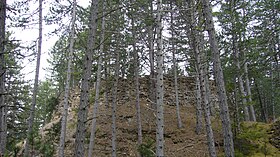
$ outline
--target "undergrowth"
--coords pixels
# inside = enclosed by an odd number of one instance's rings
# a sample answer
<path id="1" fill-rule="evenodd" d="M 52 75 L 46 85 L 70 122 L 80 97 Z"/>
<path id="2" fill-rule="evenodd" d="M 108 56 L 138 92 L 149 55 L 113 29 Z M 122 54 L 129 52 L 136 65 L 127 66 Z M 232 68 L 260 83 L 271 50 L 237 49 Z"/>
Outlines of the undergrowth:
<path id="1" fill-rule="evenodd" d="M 245 122 L 241 124 L 241 131 L 237 136 L 235 140 L 235 156 L 237 157 L 254 156 L 252 157 L 265 156 L 275 156 L 280 152 L 274 147 L 269 143 L 269 136 L 268 132 L 270 128 L 270 124 L 258 123 L 249 122 Z"/>

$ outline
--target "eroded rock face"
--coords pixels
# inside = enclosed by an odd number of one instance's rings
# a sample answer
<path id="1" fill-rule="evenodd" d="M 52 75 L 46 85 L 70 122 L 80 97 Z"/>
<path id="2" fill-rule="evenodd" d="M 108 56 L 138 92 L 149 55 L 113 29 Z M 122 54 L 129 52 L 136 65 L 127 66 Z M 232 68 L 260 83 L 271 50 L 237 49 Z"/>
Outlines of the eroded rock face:
<path id="1" fill-rule="evenodd" d="M 280 121 L 279 119 L 274 123 L 273 124 L 270 131 L 271 135 L 271 138 L 269 140 L 270 143 L 274 146 L 280 150 Z"/>

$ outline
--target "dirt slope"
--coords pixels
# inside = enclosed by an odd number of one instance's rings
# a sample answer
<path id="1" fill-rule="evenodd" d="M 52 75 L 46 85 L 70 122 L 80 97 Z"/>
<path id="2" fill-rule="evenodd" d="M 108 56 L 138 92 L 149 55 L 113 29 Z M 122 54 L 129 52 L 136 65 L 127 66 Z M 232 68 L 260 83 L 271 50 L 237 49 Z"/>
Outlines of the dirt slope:
<path id="1" fill-rule="evenodd" d="M 165 103 L 164 107 L 165 125 L 165 153 L 167 157 L 178 157 L 195 156 L 199 157 L 208 156 L 207 143 L 205 134 L 196 135 L 195 130 L 195 124 L 194 89 L 193 78 L 179 78 L 179 94 L 181 118 L 183 125 L 182 129 L 177 129 L 177 121 L 175 103 L 174 88 L 172 82 L 172 78 L 165 78 Z M 133 84 L 125 79 L 120 81 L 118 92 L 117 119 L 117 152 L 119 157 L 132 156 L 136 156 L 138 151 L 137 142 L 136 108 L 135 105 Z M 110 156 L 111 152 L 111 108 L 106 106 L 104 103 L 104 97 L 102 97 L 97 122 L 96 144 L 94 150 L 95 157 L 103 157 Z M 155 141 L 155 130 L 156 126 L 155 121 L 155 112 L 147 100 L 148 90 L 148 78 L 146 77 L 140 79 L 141 101 L 140 100 L 143 135 L 143 140 L 144 144 L 150 145 L 148 150 L 154 153 Z M 75 132 L 77 112 L 77 106 L 79 103 L 79 90 L 77 89 L 72 92 L 68 121 L 66 143 L 66 156 L 72 156 L 73 154 Z M 217 149 L 221 148 L 218 144 L 222 143 L 220 140 L 221 135 L 220 130 L 215 130 L 215 136 L 217 137 Z M 86 142 L 89 142 L 91 121 L 87 121 L 87 125 Z M 220 125 L 218 120 L 213 120 L 213 124 L 218 129 Z M 92 115 L 92 103 L 89 112 L 89 119 Z M 60 114 L 57 114 L 54 119 L 60 118 Z M 86 144 L 86 150 L 89 145 Z"/>

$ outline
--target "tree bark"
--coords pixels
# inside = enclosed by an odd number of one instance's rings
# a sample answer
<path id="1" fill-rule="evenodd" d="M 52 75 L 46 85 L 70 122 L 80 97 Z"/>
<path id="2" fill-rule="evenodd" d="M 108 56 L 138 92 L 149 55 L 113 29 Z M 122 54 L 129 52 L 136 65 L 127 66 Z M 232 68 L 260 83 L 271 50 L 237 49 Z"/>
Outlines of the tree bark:
<path id="1" fill-rule="evenodd" d="M 209 99 L 209 95 L 206 95 L 211 92 L 209 92 L 209 88 L 207 88 L 207 83 L 209 83 L 208 77 L 209 76 L 205 74 L 205 68 L 202 73 L 201 85 L 202 91 L 203 103 L 202 103 L 203 105 L 205 117 L 205 121 L 206 127 L 207 136 L 208 144 L 209 154 L 211 157 L 215 157 L 217 156 L 215 148 L 215 142 L 212 128 L 211 119 Z M 204 82 L 206 83 L 203 83 Z"/>
<path id="2" fill-rule="evenodd" d="M 272 109 L 272 119 L 274 123 L 276 121 L 275 108 L 275 95 L 274 91 L 275 89 L 274 80 L 273 67 L 273 63 L 271 66 L 271 85 L 272 97 L 271 101 Z"/>
<path id="3" fill-rule="evenodd" d="M 261 115 L 262 119 L 264 122 L 268 122 L 268 117 L 267 116 L 265 107 L 263 99 L 260 91 L 260 86 L 259 88 L 258 82 L 255 81 L 257 81 L 255 78 L 254 82 L 257 92 L 260 105 L 261 109 Z"/>
<path id="4" fill-rule="evenodd" d="M 175 44 L 174 39 L 175 41 L 174 34 L 175 29 L 174 31 L 173 15 L 173 11 L 171 11 L 171 33 L 172 37 L 171 36 L 172 44 L 172 53 L 173 61 L 172 59 L 174 71 L 174 80 L 175 96 L 176 108 L 177 122 L 177 126 L 178 128 L 182 128 L 182 124 L 180 114 L 180 110 L 178 94 L 178 88 L 177 71 L 177 64 L 175 56 L 176 51 L 175 46 Z M 171 10 L 172 10 L 172 0 L 170 3 Z"/>
<path id="5" fill-rule="evenodd" d="M 157 27 L 156 31 L 157 37 L 157 80 L 156 84 L 157 96 L 157 103 L 156 101 L 157 107 L 157 115 L 156 113 L 157 118 L 155 119 L 157 119 L 156 140 L 156 156 L 159 157 L 164 157 L 164 120 L 163 101 L 163 54 L 162 35 L 162 23 L 161 19 L 162 13 L 162 0 L 157 0 Z"/>
<path id="6" fill-rule="evenodd" d="M 250 119 L 249 115 L 249 111 L 247 105 L 246 93 L 244 87 L 244 85 L 242 77 L 240 63 L 239 59 L 239 55 L 236 49 L 238 47 L 234 46 L 237 44 L 236 41 L 233 41 L 233 49 L 235 56 L 236 64 L 238 73 L 238 77 L 236 78 L 238 78 L 239 88 L 241 95 L 242 102 L 244 109 L 244 111 L 245 121 L 249 121 Z"/>
<path id="7" fill-rule="evenodd" d="M 116 150 L 117 152 L 116 147 L 116 113 L 117 101 L 117 97 L 118 83 L 119 77 L 120 65 L 119 61 L 120 59 L 120 55 L 117 49 L 116 55 L 115 70 L 115 75 L 113 89 L 113 94 L 112 111 L 112 157 L 116 157 L 117 155 Z M 118 33 L 120 33 L 119 31 Z"/>
<path id="8" fill-rule="evenodd" d="M 105 11 L 104 13 L 105 7 L 105 0 L 104 0 L 102 6 L 102 16 L 101 33 L 100 46 L 100 50 L 98 62 L 97 77 L 97 79 L 95 89 L 95 101 L 93 109 L 92 122 L 91 133 L 90 137 L 90 141 L 88 151 L 88 157 L 92 157 L 92 152 L 94 147 L 95 141 L 94 141 L 96 129 L 96 122 L 98 113 L 99 101 L 99 94 L 101 79 L 102 61 L 103 53 L 104 49 L 105 31 Z"/>
<path id="9" fill-rule="evenodd" d="M 88 111 L 89 103 L 89 88 L 90 88 L 89 84 L 91 79 L 92 69 L 92 65 L 94 49 L 94 45 L 96 40 L 97 17 L 98 4 L 98 0 L 92 0 L 91 3 L 91 7 L 90 11 L 91 13 L 90 17 L 89 32 L 88 40 L 87 49 L 86 53 L 84 57 L 84 67 L 82 76 L 81 89 L 80 103 L 78 112 L 77 131 L 76 129 L 75 145 L 74 156 L 77 157 L 84 157 L 84 148 L 85 136 L 86 128 L 85 123 L 86 125 Z"/>
<path id="10" fill-rule="evenodd" d="M 200 94 L 202 100 L 201 103 L 202 108 L 204 111 L 204 117 L 207 136 L 208 146 L 209 154 L 211 157 L 215 157 L 217 156 L 216 153 L 214 141 L 214 137 L 212 127 L 210 114 L 209 103 L 209 97 L 206 95 L 210 92 L 207 92 L 206 83 L 208 82 L 206 76 L 207 76 L 205 73 L 206 71 L 203 54 L 202 55 L 203 51 L 199 51 L 199 44 L 197 39 L 198 35 L 196 28 L 194 26 L 194 21 L 195 17 L 193 11 L 191 14 L 190 21 L 191 41 L 192 45 L 191 46 L 193 50 L 196 62 L 197 72 L 199 80 L 200 88 L 201 93 Z M 190 5 L 191 6 L 193 6 L 192 1 Z"/>
<path id="11" fill-rule="evenodd" d="M 107 54 L 109 52 L 104 52 L 104 78 L 107 82 L 109 80 L 108 73 L 110 72 L 108 69 L 109 65 L 110 66 L 109 62 L 110 64 L 110 61 L 108 61 Z M 105 104 L 108 109 L 110 105 L 109 102 L 109 93 L 110 89 L 109 88 L 109 84 L 105 84 L 105 96 L 104 94 L 105 100 Z"/>
<path id="12" fill-rule="evenodd" d="M 120 71 L 120 49 L 119 51 L 120 46 L 121 34 L 121 30 L 119 26 L 117 29 L 116 41 L 117 41 L 116 45 L 115 56 L 115 68 L 113 89 L 112 96 L 113 97 L 111 109 L 112 109 L 112 141 L 111 139 L 112 145 L 112 157 L 116 157 L 117 155 L 117 144 L 116 139 L 117 141 L 116 125 L 116 113 L 118 94 L 118 87 Z M 117 3 L 121 6 L 122 2 Z M 121 10 L 119 10 L 118 13 L 121 14 Z M 120 22 L 121 19 L 117 17 L 117 18 Z M 117 23 L 120 24 L 120 23 L 121 22 Z"/>
<path id="13" fill-rule="evenodd" d="M 235 112 L 234 116 L 235 114 L 236 128 L 235 134 L 236 136 L 239 132 L 240 133 L 241 130 L 240 125 L 240 116 L 239 112 L 238 97 L 238 93 L 237 95 L 238 91 L 238 89 L 237 85 L 238 87 L 236 80 L 237 76 L 236 73 L 233 79 L 234 85 L 234 107 L 235 111 L 233 112 Z"/>
<path id="14" fill-rule="evenodd" d="M 202 113 L 201 98 L 200 82 L 199 79 L 198 69 L 196 66 L 196 129 L 195 131 L 198 136 L 201 133 L 202 129 Z"/>
<path id="15" fill-rule="evenodd" d="M 244 113 L 245 121 L 249 121 L 250 120 L 248 107 L 247 106 L 247 100 L 246 96 L 247 96 L 245 91 L 243 82 L 241 68 L 240 63 L 240 59 L 239 55 L 240 53 L 238 50 L 238 41 L 236 23 L 235 13 L 236 15 L 235 9 L 236 3 L 235 5 L 235 0 L 231 0 L 233 1 L 230 1 L 231 9 L 231 18 L 233 19 L 232 22 L 232 28 L 231 33 L 233 37 L 232 38 L 232 46 L 233 54 L 235 58 L 235 62 L 237 70 L 238 75 L 237 76 L 239 85 L 239 89 L 241 94 L 241 98 L 244 110 Z"/>
<path id="16" fill-rule="evenodd" d="M 205 119 L 207 137 L 209 154 L 211 157 L 215 157 L 217 156 L 216 153 L 214 141 L 214 137 L 212 127 L 210 114 L 209 103 L 209 98 L 207 95 L 206 81 L 207 82 L 204 68 L 201 63 L 201 55 L 196 46 L 193 47 L 197 50 L 194 50 L 196 59 L 196 63 L 198 68 L 199 81 L 201 93 L 202 103 L 202 107 L 204 111 L 204 121 Z"/>
<path id="17" fill-rule="evenodd" d="M 200 84 L 199 75 L 199 68 L 196 63 L 196 60 L 194 64 L 195 68 L 196 74 L 195 78 L 196 88 L 195 94 L 196 92 L 196 131 L 195 129 L 196 134 L 200 134 L 202 130 L 203 125 L 202 122 L 202 101 Z M 189 1 L 187 2 L 186 3 L 186 8 L 192 8 L 187 11 L 187 18 L 186 22 L 187 28 L 187 35 L 189 38 L 189 44 L 193 52 L 193 55 L 191 56 L 195 57 L 195 51 L 199 49 L 195 49 L 194 40 L 194 38 L 192 28 L 194 24 L 194 19 L 193 21 L 194 16 L 194 12 L 193 5 L 194 1 Z M 195 58 L 192 59 L 195 60 Z"/>
<path id="18" fill-rule="evenodd" d="M 6 64 L 4 56 L 5 46 L 5 36 L 6 30 L 5 32 L 6 16 L 6 0 L 2 0 L 0 3 L 0 145 L 1 143 L 0 150 L 0 156 L 4 156 L 6 147 L 6 142 L 7 132 L 6 127 L 7 129 L 6 119 L 7 107 L 5 104 L 5 68 Z"/>
<path id="19" fill-rule="evenodd" d="M 136 31 L 134 19 L 134 16 L 132 15 L 131 23 L 132 27 L 133 43 L 132 47 L 133 47 L 134 61 L 135 70 L 134 68 L 135 81 L 135 85 L 136 91 L 135 89 L 136 99 L 136 118 L 138 130 L 138 145 L 139 147 L 142 143 L 142 129 L 141 118 L 141 114 L 140 99 L 139 94 L 140 96 L 139 83 L 139 58 L 138 53 L 136 47 Z M 136 10 L 133 10 L 133 14 L 135 11 Z M 134 0 L 133 2 L 135 2 Z"/>
<path id="20" fill-rule="evenodd" d="M 28 125 L 27 136 L 24 153 L 24 157 L 26 157 L 30 156 L 30 143 L 32 139 L 33 141 L 33 125 L 35 113 L 36 99 L 36 98 L 38 91 L 39 73 L 40 66 L 40 62 L 42 47 L 42 21 L 43 23 L 42 14 L 42 4 L 43 0 L 39 0 L 39 31 L 38 48 L 37 59 L 35 75 L 35 80 L 33 90 L 32 102 L 30 111 L 30 115 L 28 119 Z"/>
<path id="21" fill-rule="evenodd" d="M 245 62 L 244 66 L 245 76 L 246 86 L 248 99 L 250 111 L 251 112 L 251 116 L 249 117 L 251 117 L 251 121 L 256 121 L 256 117 L 254 107 L 252 103 L 253 103 L 252 99 L 252 95 L 251 90 L 250 83 L 248 75 L 248 69 L 247 64 L 249 63 Z"/>
<path id="22" fill-rule="evenodd" d="M 150 93 L 151 105 L 153 109 L 156 109 L 156 80 L 155 71 L 154 60 L 155 56 L 154 55 L 154 28 L 153 23 L 148 26 L 148 36 L 149 48 L 149 52 L 150 70 Z M 153 18 L 153 6 L 152 2 L 154 1 L 150 1 L 150 11 L 149 15 L 152 20 Z"/>
<path id="23" fill-rule="evenodd" d="M 72 64 L 74 49 L 73 51 L 74 46 L 75 36 L 75 30 L 76 12 L 76 8 L 77 4 L 76 0 L 73 0 L 72 17 L 71 22 L 70 41 L 69 51 L 68 60 L 67 74 L 65 89 L 63 105 L 63 111 L 62 115 L 61 128 L 60 140 L 59 144 L 58 153 L 59 157 L 64 157 L 65 138 L 66 133 L 67 121 L 68 112 L 69 104 L 68 104 L 70 88 L 71 80 Z"/>
<path id="24" fill-rule="evenodd" d="M 222 71 L 220 56 L 217 41 L 216 39 L 214 25 L 212 13 L 209 0 L 202 0 L 203 10 L 204 17 L 206 18 L 206 27 L 208 32 L 210 45 L 210 50 L 212 51 L 213 57 L 214 71 L 214 75 L 218 92 L 219 100 L 220 111 L 220 115 L 222 123 L 224 142 L 224 148 L 225 156 L 228 157 L 234 157 L 234 149 L 232 132 L 229 114 L 228 104 L 227 101 L 227 97 L 224 82 L 223 69 Z"/>

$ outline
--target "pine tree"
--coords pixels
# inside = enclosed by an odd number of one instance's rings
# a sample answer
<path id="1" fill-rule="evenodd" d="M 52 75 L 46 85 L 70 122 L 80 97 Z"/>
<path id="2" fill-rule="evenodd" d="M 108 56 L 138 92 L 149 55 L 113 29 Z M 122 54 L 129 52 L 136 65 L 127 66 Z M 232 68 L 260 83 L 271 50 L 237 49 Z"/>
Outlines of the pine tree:
<path id="1" fill-rule="evenodd" d="M 227 101 L 227 97 L 225 89 L 223 71 L 221 66 L 221 62 L 220 57 L 217 41 L 215 34 L 215 31 L 213 19 L 211 8 L 209 0 L 202 0 L 203 9 L 203 13 L 206 20 L 206 27 L 208 32 L 210 45 L 210 49 L 211 49 L 213 56 L 214 70 L 214 74 L 217 88 L 218 92 L 219 101 L 220 109 L 220 115 L 222 123 L 223 131 L 225 155 L 227 157 L 234 157 L 234 150 L 233 139 L 230 120 L 229 113 L 229 111 Z"/>
<path id="2" fill-rule="evenodd" d="M 67 76 L 65 86 L 65 90 L 63 104 L 63 109 L 61 125 L 61 130 L 59 146 L 58 150 L 59 150 L 58 154 L 60 157 L 64 157 L 65 138 L 67 122 L 68 111 L 69 105 L 68 106 L 70 88 L 72 67 L 73 50 L 74 46 L 75 30 L 76 12 L 77 4 L 76 0 L 73 0 L 72 18 L 71 21 L 71 30 L 69 39 L 70 41 L 69 50 L 68 61 L 67 72 Z"/>
<path id="3" fill-rule="evenodd" d="M 249 121 L 250 117 L 249 116 L 249 111 L 247 105 L 246 93 L 245 92 L 243 80 L 241 72 L 241 70 L 239 58 L 240 58 L 239 56 L 239 52 L 237 50 L 237 39 L 235 34 L 236 34 L 234 31 L 233 36 L 233 52 L 235 56 L 236 64 L 238 72 L 238 80 L 240 92 L 241 92 L 242 102 L 244 109 L 245 121 Z"/>
<path id="4" fill-rule="evenodd" d="M 196 109 L 196 127 L 195 131 L 198 136 L 201 133 L 203 125 L 202 127 L 202 116 L 201 95 L 200 83 L 198 71 L 198 67 L 196 67 L 196 74 L 195 78 L 196 86 L 195 92 L 196 96 L 195 95 L 196 99 L 196 107 L 195 105 Z"/>
<path id="5" fill-rule="evenodd" d="M 115 72 L 114 77 L 113 90 L 112 97 L 113 95 L 112 105 L 111 110 L 112 108 L 112 157 L 116 157 L 117 156 L 117 152 L 116 139 L 117 141 L 116 134 L 116 116 L 117 108 L 116 110 L 117 104 L 117 95 L 119 79 L 120 69 L 120 54 L 119 50 L 114 50 L 116 51 L 115 54 Z M 120 32 L 118 30 L 117 34 L 118 32 L 117 38 L 120 39 L 119 36 L 120 36 Z M 116 48 L 120 47 L 119 46 L 118 41 Z"/>
<path id="6" fill-rule="evenodd" d="M 134 67 L 135 85 L 136 91 L 135 89 L 136 100 L 135 104 L 136 110 L 136 117 L 138 132 L 137 131 L 138 137 L 138 145 L 139 147 L 142 143 L 142 132 L 141 115 L 140 97 L 139 80 L 139 57 L 138 52 L 136 46 L 136 40 L 137 36 L 136 32 L 135 19 L 134 13 L 136 12 L 136 9 L 132 9 L 131 22 L 132 36 L 132 45 L 133 51 L 132 49 L 133 57 Z M 132 3 L 135 3 L 135 0 L 133 0 Z"/>
<path id="7" fill-rule="evenodd" d="M 248 73 L 248 63 L 246 62 L 245 61 L 244 66 L 245 77 L 246 87 L 247 93 L 249 106 L 251 115 L 250 118 L 251 116 L 251 121 L 256 121 L 256 116 L 254 107 L 252 103 L 253 103 L 251 90 L 249 78 Z"/>
<path id="8" fill-rule="evenodd" d="M 163 101 L 163 57 L 164 59 L 163 54 L 162 33 L 162 0 L 157 0 L 157 16 L 156 25 L 157 45 L 156 55 L 157 59 L 157 74 L 156 89 L 157 99 L 156 103 L 157 107 L 156 122 L 157 126 L 156 133 L 156 156 L 159 157 L 164 157 L 164 120 Z"/>
<path id="9" fill-rule="evenodd" d="M 206 68 L 207 63 L 205 59 L 205 53 L 200 46 L 201 44 L 198 42 L 203 42 L 198 40 L 200 36 L 198 31 L 196 30 L 195 21 L 196 18 L 194 14 L 195 14 L 193 9 L 192 9 L 190 11 L 190 26 L 189 24 L 190 34 L 191 48 L 192 48 L 196 64 L 198 79 L 198 84 L 200 85 L 199 89 L 200 89 L 199 97 L 201 97 L 201 105 L 204 112 L 204 117 L 207 136 L 209 155 L 212 157 L 217 157 L 216 153 L 214 141 L 214 137 L 212 127 L 210 113 L 209 104 L 209 100 L 207 84 L 205 83 L 208 83 L 208 75 L 205 73 L 207 72 Z M 194 4 L 194 0 L 189 2 L 189 6 L 191 6 L 191 8 L 193 8 Z"/>
<path id="10" fill-rule="evenodd" d="M 89 97 L 90 83 L 92 71 L 92 65 L 94 49 L 94 45 L 96 40 L 97 17 L 98 4 L 98 0 L 92 0 L 91 3 L 89 29 L 88 41 L 87 46 L 87 50 L 84 57 L 84 65 L 82 77 L 81 88 L 80 105 L 79 103 L 78 118 L 77 127 L 76 131 L 75 144 L 74 156 L 77 157 L 84 157 L 84 148 L 85 136 L 86 128 L 85 124 L 87 120 L 88 109 L 89 105 Z"/>
<path id="11" fill-rule="evenodd" d="M 0 146 L 0 156 L 2 156 L 5 154 L 6 144 L 6 140 L 7 136 L 6 125 L 7 127 L 6 121 L 7 107 L 5 103 L 5 72 L 6 70 L 4 54 L 5 56 L 5 36 L 6 30 L 5 32 L 6 16 L 6 0 L 2 0 L 0 3 Z"/>
<path id="12" fill-rule="evenodd" d="M 173 5 L 171 1 L 170 3 L 171 11 L 171 31 L 172 53 L 172 59 L 174 70 L 174 80 L 175 96 L 176 110 L 177 120 L 178 125 L 177 123 L 178 128 L 181 128 L 182 126 L 182 124 L 180 114 L 180 110 L 178 94 L 178 87 L 177 70 L 177 64 L 176 57 L 175 53 L 176 55 L 175 43 L 174 30 L 175 32 L 173 18 L 174 14 L 172 10 Z"/>
<path id="13" fill-rule="evenodd" d="M 199 39 L 197 38 L 199 37 L 198 30 L 195 29 L 197 23 L 195 20 L 196 18 L 196 14 L 197 14 L 193 8 L 194 8 L 194 1 L 190 1 L 183 3 L 182 7 L 183 6 L 185 6 L 187 8 L 191 8 L 186 10 L 188 11 L 182 12 L 182 15 L 187 17 L 185 21 L 184 21 L 186 24 L 186 33 L 189 40 L 188 41 L 188 45 L 189 45 L 191 49 L 191 51 L 190 58 L 191 56 L 192 60 L 190 60 L 194 67 L 195 71 L 195 90 L 196 106 L 195 104 L 196 112 L 196 126 L 195 131 L 198 135 L 201 133 L 203 125 L 202 122 L 202 101 L 201 88 L 199 74 L 199 68 L 195 57 L 199 50 L 199 44 L 203 42 L 202 41 L 198 42 Z M 186 56 L 188 55 L 187 53 Z"/>
<path id="14" fill-rule="evenodd" d="M 156 109 L 156 82 L 155 65 L 155 59 L 154 42 L 154 25 L 153 6 L 153 2 L 152 0 L 147 4 L 149 4 L 148 17 L 149 21 L 147 22 L 148 26 L 147 25 L 148 37 L 148 43 L 149 53 L 150 71 L 150 93 L 151 105 L 153 109 Z"/>
<path id="15" fill-rule="evenodd" d="M 6 128 L 2 127 L 0 128 L 7 130 L 2 133 L 7 137 L 5 141 L 1 146 L 5 152 L 4 154 L 7 154 L 11 152 L 16 150 L 15 145 L 17 143 L 20 141 L 23 141 L 26 136 L 26 119 L 28 119 L 28 112 L 26 112 L 27 108 L 28 108 L 31 101 L 30 100 L 29 92 L 31 88 L 28 81 L 24 80 L 24 75 L 21 73 L 23 68 L 20 63 L 24 55 L 21 50 L 19 41 L 14 40 L 14 39 L 9 32 L 6 32 L 5 49 L 4 55 L 5 61 L 5 90 L 4 97 L 5 95 L 6 118 L 5 122 L 6 124 Z"/>
<path id="16" fill-rule="evenodd" d="M 92 119 L 93 117 L 92 122 L 91 130 L 90 141 L 88 151 L 88 157 L 91 157 L 94 146 L 94 141 L 96 129 L 96 121 L 98 112 L 99 102 L 99 95 L 101 79 L 102 61 L 104 50 L 105 32 L 105 3 L 106 1 L 104 0 L 102 3 L 102 15 L 101 32 L 100 47 L 100 51 L 98 61 L 97 78 L 95 88 L 95 100 L 93 109 L 92 114 L 93 112 Z"/>
<path id="17" fill-rule="evenodd" d="M 32 102 L 30 111 L 30 115 L 28 119 L 28 126 L 27 137 L 25 146 L 24 155 L 26 157 L 30 156 L 30 145 L 31 141 L 33 138 L 33 125 L 35 114 L 36 100 L 38 89 L 39 76 L 40 62 L 41 55 L 42 49 L 42 29 L 43 31 L 42 24 L 43 24 L 42 11 L 43 0 L 39 0 L 39 31 L 38 46 L 37 61 L 36 65 L 35 78 L 32 96 Z"/>

